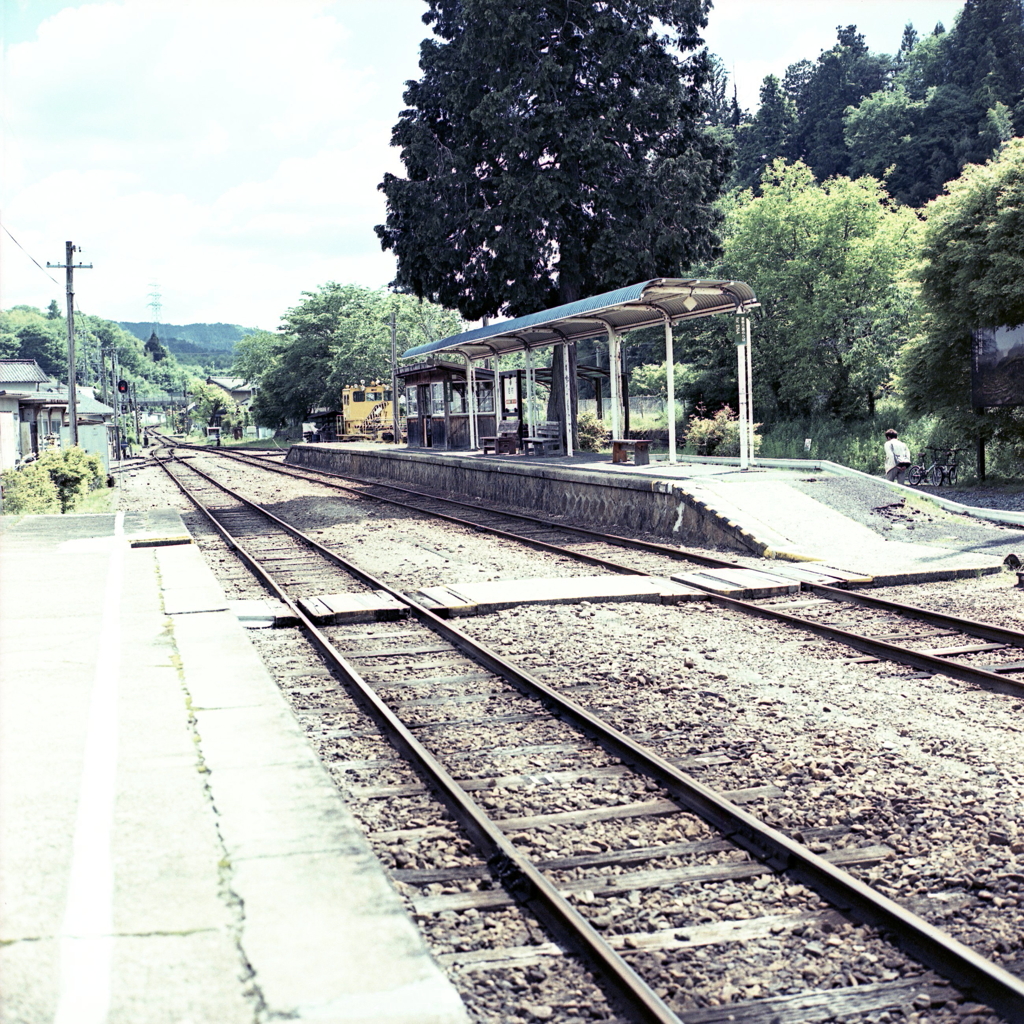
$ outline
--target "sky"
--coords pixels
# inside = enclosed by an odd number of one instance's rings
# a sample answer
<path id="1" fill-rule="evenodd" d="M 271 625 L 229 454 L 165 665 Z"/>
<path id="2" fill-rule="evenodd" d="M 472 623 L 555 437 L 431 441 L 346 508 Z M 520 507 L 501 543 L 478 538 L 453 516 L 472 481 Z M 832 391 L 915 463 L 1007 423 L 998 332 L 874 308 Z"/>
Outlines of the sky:
<path id="1" fill-rule="evenodd" d="M 66 239 L 82 249 L 75 259 L 94 265 L 75 273 L 76 307 L 115 321 L 152 321 L 152 295 L 160 295 L 162 323 L 223 322 L 274 330 L 285 311 L 327 280 L 385 288 L 394 275 L 394 258 L 382 251 L 372 227 L 385 219 L 384 197 L 376 188 L 385 172 L 403 173 L 397 150 L 389 145 L 406 80 L 418 77 L 418 46 L 428 33 L 418 0 L 0 0 L 0 217 L 0 306 L 64 304 L 64 272 L 35 265 L 63 262 Z M 737 86 L 741 107 L 755 108 L 762 78 L 832 46 L 838 25 L 856 24 L 874 51 L 895 53 L 908 20 L 923 34 L 940 21 L 950 28 L 964 0 L 716 0 L 704 35 L 710 50 L 721 57 Z"/>

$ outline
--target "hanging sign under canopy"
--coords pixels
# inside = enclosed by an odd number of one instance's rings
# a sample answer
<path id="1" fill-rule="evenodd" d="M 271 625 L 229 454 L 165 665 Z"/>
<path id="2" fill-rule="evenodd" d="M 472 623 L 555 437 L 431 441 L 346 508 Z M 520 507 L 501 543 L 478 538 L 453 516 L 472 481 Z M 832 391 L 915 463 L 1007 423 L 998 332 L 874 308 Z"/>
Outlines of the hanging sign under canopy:
<path id="1" fill-rule="evenodd" d="M 760 305 L 749 285 L 741 281 L 657 278 L 525 316 L 492 324 L 411 348 L 403 354 L 403 358 L 419 357 L 432 353 L 456 349 L 473 359 L 482 359 L 519 351 L 604 336 L 609 329 L 619 334 L 637 329 L 662 325 L 667 317 L 672 322 L 731 312 L 742 312 Z"/>

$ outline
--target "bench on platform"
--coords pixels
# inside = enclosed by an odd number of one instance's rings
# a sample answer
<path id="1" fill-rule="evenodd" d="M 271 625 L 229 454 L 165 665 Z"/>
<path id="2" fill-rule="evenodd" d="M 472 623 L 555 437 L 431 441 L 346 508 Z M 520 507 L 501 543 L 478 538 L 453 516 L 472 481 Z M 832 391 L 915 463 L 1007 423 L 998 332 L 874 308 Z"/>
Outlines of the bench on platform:
<path id="1" fill-rule="evenodd" d="M 498 425 L 496 436 L 481 437 L 480 441 L 483 454 L 488 454 L 489 450 L 497 455 L 504 454 L 517 454 L 519 437 L 519 421 L 515 419 L 503 419 Z"/>
<path id="2" fill-rule="evenodd" d="M 535 434 L 522 439 L 525 453 L 543 456 L 547 454 L 550 448 L 555 454 L 563 452 L 562 425 L 559 421 L 547 421 L 536 426 Z"/>
<path id="3" fill-rule="evenodd" d="M 649 439 L 612 439 L 612 463 L 629 463 L 629 453 L 633 452 L 633 465 L 649 465 L 649 447 L 651 443 Z"/>

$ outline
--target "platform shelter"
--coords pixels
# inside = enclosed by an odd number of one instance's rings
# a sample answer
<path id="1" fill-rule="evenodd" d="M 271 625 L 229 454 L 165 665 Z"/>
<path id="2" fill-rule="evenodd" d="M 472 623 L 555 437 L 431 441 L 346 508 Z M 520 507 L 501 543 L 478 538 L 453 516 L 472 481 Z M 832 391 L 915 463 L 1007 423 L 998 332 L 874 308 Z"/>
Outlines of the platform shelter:
<path id="1" fill-rule="evenodd" d="M 604 336 L 607 340 L 610 387 L 610 418 L 613 439 L 624 437 L 624 389 L 622 385 L 621 336 L 629 331 L 663 325 L 665 334 L 669 447 L 669 462 L 676 462 L 674 367 L 672 326 L 678 322 L 723 313 L 736 314 L 739 388 L 741 462 L 745 467 L 752 451 L 751 343 L 749 310 L 760 305 L 749 285 L 740 281 L 657 278 L 528 315 L 488 325 L 412 348 L 403 353 L 403 358 L 418 359 L 461 356 L 464 364 L 467 440 L 469 449 L 478 449 L 481 423 L 476 404 L 478 363 L 488 359 L 496 369 L 503 355 L 524 352 L 527 427 L 532 435 L 538 425 L 534 420 L 536 407 L 537 351 L 557 346 L 563 361 L 565 454 L 572 456 L 575 412 L 570 397 L 570 345 Z"/>

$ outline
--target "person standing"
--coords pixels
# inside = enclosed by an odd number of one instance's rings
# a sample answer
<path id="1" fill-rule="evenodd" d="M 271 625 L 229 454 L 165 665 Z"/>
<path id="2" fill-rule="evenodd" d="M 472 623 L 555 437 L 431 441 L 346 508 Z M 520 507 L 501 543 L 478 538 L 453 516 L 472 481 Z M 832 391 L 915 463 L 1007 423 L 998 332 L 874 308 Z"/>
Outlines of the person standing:
<path id="1" fill-rule="evenodd" d="M 890 429 L 885 432 L 886 441 L 884 446 L 885 458 L 885 475 L 887 480 L 904 484 L 906 471 L 911 466 L 911 457 L 910 452 L 906 444 L 898 439 L 898 434 L 896 430 Z"/>

